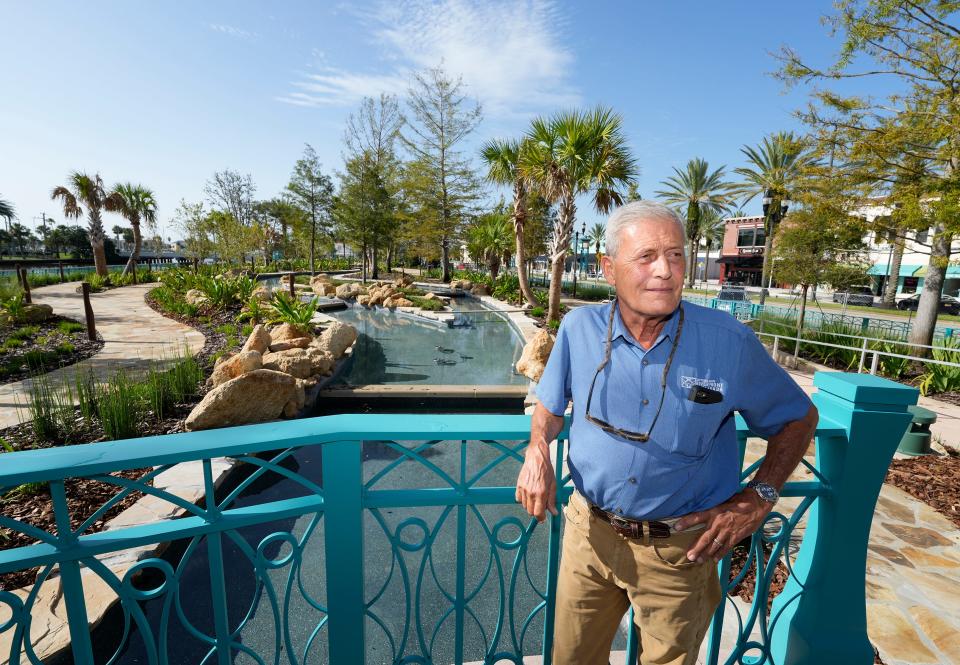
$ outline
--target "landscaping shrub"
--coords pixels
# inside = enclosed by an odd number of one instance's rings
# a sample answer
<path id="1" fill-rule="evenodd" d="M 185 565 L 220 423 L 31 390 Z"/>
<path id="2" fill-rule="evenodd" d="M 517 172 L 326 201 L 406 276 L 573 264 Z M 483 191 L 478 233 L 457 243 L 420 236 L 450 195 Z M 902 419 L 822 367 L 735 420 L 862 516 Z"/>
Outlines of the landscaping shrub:
<path id="1" fill-rule="evenodd" d="M 79 322 L 71 321 L 60 321 L 57 326 L 58 331 L 65 334 L 69 334 L 85 330 L 85 326 Z"/>
<path id="2" fill-rule="evenodd" d="M 301 325 L 308 325 L 311 321 L 316 310 L 318 302 L 318 297 L 313 297 L 310 301 L 304 302 L 294 299 L 286 291 L 276 291 L 271 302 L 272 311 L 270 323 L 285 323 Z"/>
<path id="3" fill-rule="evenodd" d="M 22 319 L 25 311 L 24 293 L 19 291 L 12 295 L 0 300 L 0 309 L 8 315 L 14 321 Z"/>
<path id="4" fill-rule="evenodd" d="M 443 302 L 439 300 L 429 299 L 430 300 L 417 296 L 407 296 L 415 306 L 427 311 L 441 311 L 445 306 Z"/>
<path id="5" fill-rule="evenodd" d="M 166 313 L 181 316 L 179 317 L 190 318 L 196 317 L 199 311 L 198 306 L 185 302 L 182 293 L 178 293 L 175 289 L 166 285 L 153 288 L 149 293 L 158 306 Z"/>
<path id="6" fill-rule="evenodd" d="M 250 297 L 237 317 L 237 322 L 249 321 L 254 325 L 260 323 L 266 319 L 266 312 L 263 301 L 256 297 Z"/>
<path id="7" fill-rule="evenodd" d="M 532 317 L 536 318 L 540 318 L 544 316 L 546 312 L 545 308 L 541 306 L 536 306 L 531 309 L 529 313 Z"/>
<path id="8" fill-rule="evenodd" d="M 920 379 L 919 388 L 922 394 L 926 395 L 931 392 L 944 392 L 960 390 L 960 368 L 936 364 L 930 364 L 926 366 L 927 371 Z M 960 349 L 960 341 L 952 338 L 943 339 L 939 347 L 932 350 L 933 359 L 948 362 L 960 362 L 960 354 L 952 350 Z"/>
<path id="9" fill-rule="evenodd" d="M 133 437 L 137 435 L 142 408 L 141 396 L 143 392 L 131 381 L 123 370 L 118 370 L 105 385 L 99 386 L 97 398 L 97 414 L 105 434 L 111 439 L 115 440 Z"/>

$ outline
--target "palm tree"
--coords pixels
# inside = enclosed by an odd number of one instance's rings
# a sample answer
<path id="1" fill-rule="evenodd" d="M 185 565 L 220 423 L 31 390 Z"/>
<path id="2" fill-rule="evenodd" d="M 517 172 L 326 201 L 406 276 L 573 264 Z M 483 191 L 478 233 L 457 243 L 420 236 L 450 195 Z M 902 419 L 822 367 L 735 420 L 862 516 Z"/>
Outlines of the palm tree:
<path id="1" fill-rule="evenodd" d="M 745 203 L 757 195 L 767 193 L 773 199 L 770 204 L 768 216 L 764 221 L 766 235 L 762 270 L 761 285 L 765 286 L 769 282 L 770 260 L 774 236 L 777 230 L 774 226 L 775 213 L 780 210 L 781 203 L 797 193 L 805 170 L 815 162 L 811 152 L 807 150 L 805 144 L 791 132 L 778 132 L 765 137 L 758 148 L 743 146 L 740 151 L 745 155 L 750 166 L 746 167 L 739 167 L 733 170 L 745 180 L 737 187 L 741 193 L 746 194 Z"/>
<path id="2" fill-rule="evenodd" d="M 119 200 L 120 204 L 116 210 L 129 221 L 133 232 L 134 247 L 122 274 L 127 274 L 133 270 L 139 258 L 142 245 L 142 239 L 140 225 L 142 220 L 152 227 L 156 218 L 156 204 L 152 190 L 143 186 L 130 183 L 114 185 L 111 195 Z"/>
<path id="3" fill-rule="evenodd" d="M 20 223 L 15 223 L 10 226 L 9 234 L 11 241 L 16 244 L 16 245 L 22 258 L 25 256 L 25 250 L 24 243 L 33 239 L 32 232 L 27 227 Z"/>
<path id="4" fill-rule="evenodd" d="M 593 244 L 595 249 L 597 271 L 599 274 L 602 254 L 601 249 L 605 242 L 605 238 L 606 228 L 604 222 L 596 222 L 588 231 L 585 238 L 589 244 Z"/>
<path id="5" fill-rule="evenodd" d="M 700 223 L 700 237 L 706 244 L 706 252 L 704 274 L 704 282 L 707 282 L 709 271 L 709 257 L 711 250 L 722 246 L 725 229 L 725 221 L 719 213 L 711 210 L 707 210 L 702 213 Z"/>
<path id="6" fill-rule="evenodd" d="M 11 220 L 16 216 L 15 207 L 11 202 L 1 199 L 0 200 L 0 217 L 5 218 L 8 232 L 9 230 Z"/>
<path id="7" fill-rule="evenodd" d="M 490 272 L 491 278 L 495 283 L 498 276 L 501 265 L 509 255 L 514 243 L 510 220 L 507 215 L 499 211 L 495 211 L 481 216 L 477 222 L 468 230 L 468 251 L 472 257 L 481 258 L 485 261 Z"/>
<path id="8" fill-rule="evenodd" d="M 559 113 L 548 119 L 536 118 L 527 134 L 528 147 L 520 153 L 520 170 L 527 180 L 535 184 L 547 201 L 558 204 L 557 224 L 554 229 L 551 250 L 552 265 L 548 312 L 548 321 L 559 320 L 560 298 L 565 260 L 570 247 L 575 221 L 577 196 L 590 194 L 594 207 L 603 214 L 624 201 L 620 190 L 633 182 L 637 169 L 626 143 L 622 128 L 622 118 L 609 109 L 599 107 L 589 112 L 573 111 Z"/>
<path id="9" fill-rule="evenodd" d="M 60 199 L 64 208 L 65 218 L 80 218 L 83 214 L 85 205 L 88 219 L 88 236 L 93 252 L 95 267 L 97 274 L 104 277 L 108 275 L 108 271 L 104 249 L 105 235 L 102 219 L 102 211 L 117 211 L 122 203 L 117 193 L 107 193 L 99 174 L 90 175 L 79 172 L 72 172 L 68 177 L 68 186 L 58 186 L 52 190 L 51 199 L 55 200 Z"/>
<path id="10" fill-rule="evenodd" d="M 498 185 L 513 186 L 513 209 L 512 218 L 515 240 L 515 253 L 519 286 L 524 299 L 532 306 L 537 305 L 529 285 L 524 247 L 524 232 L 527 214 L 528 181 L 519 170 L 520 156 L 527 143 L 515 140 L 493 140 L 485 143 L 481 149 L 481 155 L 488 167 L 487 180 Z"/>
<path id="11" fill-rule="evenodd" d="M 725 211 L 730 203 L 733 193 L 733 186 L 724 180 L 724 165 L 711 172 L 707 160 L 695 158 L 687 162 L 684 172 L 674 167 L 675 175 L 668 177 L 662 184 L 666 189 L 655 193 L 669 203 L 686 207 L 686 233 L 688 244 L 688 287 L 692 287 L 695 273 L 702 215 L 708 210 L 717 213 Z"/>

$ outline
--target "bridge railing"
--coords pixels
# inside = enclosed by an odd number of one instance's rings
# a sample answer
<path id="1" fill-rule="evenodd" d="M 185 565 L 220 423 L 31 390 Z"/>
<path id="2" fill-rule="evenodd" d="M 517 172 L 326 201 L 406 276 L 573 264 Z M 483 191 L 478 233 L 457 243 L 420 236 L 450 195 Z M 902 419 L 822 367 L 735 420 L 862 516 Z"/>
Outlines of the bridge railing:
<path id="1" fill-rule="evenodd" d="M 70 636 L 73 662 L 220 663 L 372 663 L 521 662 L 525 655 L 543 654 L 549 664 L 562 520 L 555 516 L 539 526 L 515 505 L 513 485 L 529 435 L 529 417 L 484 415 L 344 415 L 0 455 L 0 495 L 26 483 L 43 483 L 50 492 L 56 527 L 46 530 L 0 515 L 0 529 L 27 534 L 35 543 L 0 550 L 0 575 L 31 568 L 34 582 L 24 589 L 0 591 L 0 659 L 12 663 L 39 663 L 38 644 L 50 630 L 49 618 L 36 604 L 45 586 L 54 584 Z M 869 375 L 820 373 L 815 398 L 821 416 L 810 480 L 788 483 L 783 493 L 793 510 L 774 513 L 753 539 L 747 568 L 756 578 L 754 598 L 747 613 L 730 600 L 719 607 L 708 640 L 709 662 L 870 663 L 874 657 L 866 635 L 864 592 L 866 547 L 875 501 L 892 454 L 911 417 L 905 408 L 916 401 L 916 390 Z M 115 504 L 135 492 L 181 509 L 182 517 L 98 532 L 91 530 Z M 204 498 L 197 506 L 149 482 L 177 464 L 194 464 L 203 480 Z M 81 478 L 114 485 L 117 493 L 91 514 L 79 514 L 68 496 L 73 482 Z M 143 559 L 119 573 L 110 563 L 111 554 L 159 543 L 172 543 L 164 554 Z M 117 603 L 113 614 L 91 633 L 90 590 L 97 585 Z M 564 468 L 565 432 L 554 449 L 560 502 L 565 504 L 572 487 Z M 778 564 L 788 569 L 789 580 L 768 611 L 767 592 Z M 730 652 L 721 654 L 722 630 L 736 612 L 738 627 Z M 235 461 L 231 475 L 219 488 L 214 473 L 222 457 Z M 116 472 L 148 468 L 138 481 L 120 476 Z M 746 449 L 747 427 L 738 422 L 741 453 Z M 727 581 L 731 562 L 723 560 L 719 569 Z M 635 654 L 637 639 L 632 633 L 626 645 Z M 744 467 L 745 480 L 760 462 Z"/>

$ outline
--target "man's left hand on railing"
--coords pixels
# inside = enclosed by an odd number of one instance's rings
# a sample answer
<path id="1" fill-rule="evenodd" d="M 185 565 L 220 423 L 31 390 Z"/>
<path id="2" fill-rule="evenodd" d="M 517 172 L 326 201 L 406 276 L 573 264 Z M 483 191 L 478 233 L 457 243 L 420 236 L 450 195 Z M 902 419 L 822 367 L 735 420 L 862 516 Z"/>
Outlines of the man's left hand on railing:
<path id="1" fill-rule="evenodd" d="M 718 562 L 740 541 L 751 536 L 761 525 L 772 508 L 772 504 L 762 500 L 753 489 L 746 489 L 736 494 L 727 501 L 711 509 L 686 515 L 674 526 L 679 532 L 700 524 L 706 525 L 703 535 L 698 539 L 687 555 L 689 560 L 701 563 L 710 558 Z"/>

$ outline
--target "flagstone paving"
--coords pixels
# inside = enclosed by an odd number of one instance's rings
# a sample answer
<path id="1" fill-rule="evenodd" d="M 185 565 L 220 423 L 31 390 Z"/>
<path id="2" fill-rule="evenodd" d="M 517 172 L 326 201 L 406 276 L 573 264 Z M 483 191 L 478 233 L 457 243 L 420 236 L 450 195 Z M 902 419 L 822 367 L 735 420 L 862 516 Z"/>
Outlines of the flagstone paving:
<path id="1" fill-rule="evenodd" d="M 43 375 L 55 385 L 72 381 L 78 371 L 93 370 L 99 378 L 105 378 L 120 368 L 136 370 L 148 368 L 155 361 L 173 357 L 186 349 L 192 354 L 199 352 L 204 344 L 204 335 L 190 327 L 161 315 L 149 307 L 144 300 L 145 293 L 158 284 L 154 283 L 117 288 L 91 295 L 91 303 L 98 332 L 105 342 L 100 351 L 93 356 L 70 366 Z M 82 294 L 77 293 L 78 281 L 32 289 L 33 302 L 52 305 L 54 313 L 85 322 Z M 26 410 L 32 378 L 0 386 L 0 429 L 15 425 L 29 418 Z"/>

